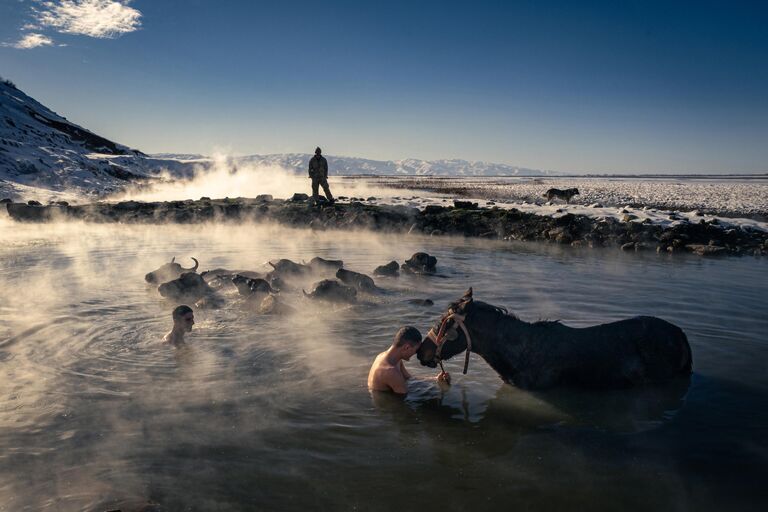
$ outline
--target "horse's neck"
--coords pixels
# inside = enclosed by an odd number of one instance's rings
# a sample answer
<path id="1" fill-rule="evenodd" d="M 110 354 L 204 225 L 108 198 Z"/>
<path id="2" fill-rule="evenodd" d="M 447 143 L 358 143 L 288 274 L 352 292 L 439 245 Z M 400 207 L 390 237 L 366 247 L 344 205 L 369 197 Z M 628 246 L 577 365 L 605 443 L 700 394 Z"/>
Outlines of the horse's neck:
<path id="1" fill-rule="evenodd" d="M 513 366 L 519 359 L 520 353 L 524 347 L 527 332 L 531 325 L 510 316 L 501 316 L 497 321 L 481 321 L 471 330 L 472 340 L 472 351 L 479 355 L 492 367 L 506 379 L 519 370 Z"/>

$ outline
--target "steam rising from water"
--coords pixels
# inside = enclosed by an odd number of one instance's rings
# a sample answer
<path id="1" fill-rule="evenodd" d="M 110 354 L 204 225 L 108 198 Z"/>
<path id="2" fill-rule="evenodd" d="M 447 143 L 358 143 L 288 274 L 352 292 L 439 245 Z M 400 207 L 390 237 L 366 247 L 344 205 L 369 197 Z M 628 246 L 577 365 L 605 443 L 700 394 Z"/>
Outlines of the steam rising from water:
<path id="1" fill-rule="evenodd" d="M 466 484 L 480 485 L 469 494 L 498 498 L 497 489 L 534 488 L 549 497 L 564 491 L 550 475 L 594 486 L 596 501 L 614 481 L 629 501 L 643 498 L 647 489 L 689 480 L 674 472 L 694 464 L 669 464 L 683 452 L 648 432 L 639 448 L 632 443 L 594 453 L 595 439 L 618 443 L 608 430 L 645 430 L 670 421 L 680 404 L 679 396 L 632 400 L 618 392 L 612 401 L 591 397 L 536 396 L 502 385 L 496 374 L 474 355 L 468 376 L 460 375 L 461 357 L 447 363 L 455 382 L 444 396 L 428 381 L 406 406 L 399 402 L 384 410 L 373 408 L 364 381 L 373 356 L 388 346 L 397 327 L 408 323 L 424 330 L 471 284 L 478 299 L 511 307 L 522 319 L 559 318 L 576 327 L 646 313 L 681 321 L 694 345 L 698 374 L 735 376 L 758 375 L 765 356 L 762 280 L 765 265 L 751 261 L 663 260 L 654 255 L 568 251 L 558 247 L 352 232 L 315 232 L 269 225 L 93 225 L 74 223 L 26 225 L 0 220 L 0 501 L 8 510 L 108 510 L 154 498 L 170 509 L 281 507 L 290 496 L 292 508 L 340 509 L 385 502 L 381 490 L 440 470 L 451 502 L 467 498 Z M 268 271 L 265 261 L 283 257 L 299 261 L 316 256 L 344 260 L 346 268 L 366 273 L 391 259 L 401 261 L 420 249 L 436 255 L 441 278 L 375 279 L 386 292 L 349 308 L 307 301 L 298 290 L 286 293 L 285 300 L 299 309 L 297 316 L 273 317 L 255 315 L 236 294 L 228 294 L 224 309 L 196 311 L 196 325 L 186 347 L 177 351 L 159 341 L 170 326 L 171 305 L 142 280 L 145 273 L 176 257 L 183 265 L 198 257 L 201 271 L 217 267 Z M 688 400 L 699 404 L 694 428 L 676 423 L 674 427 L 695 438 L 703 425 L 720 425 L 728 415 L 721 412 L 736 396 L 690 394 Z M 597 425 L 584 445 L 566 425 Z M 481 484 L 445 467 L 458 461 L 472 474 L 483 474 Z M 745 404 L 734 424 L 753 422 L 754 411 L 767 410 Z M 435 375 L 412 359 L 407 368 L 424 380 Z M 412 307 L 404 299 L 430 297 L 435 308 Z M 728 429 L 717 434 L 748 439 L 745 429 Z M 633 493 L 626 479 L 652 482 Z M 701 285 L 719 292 L 701 304 Z M 742 339 L 737 352 L 728 349 L 735 331 Z M 626 466 L 627 456 L 643 463 Z"/>
<path id="2" fill-rule="evenodd" d="M 160 175 L 163 181 L 149 186 L 149 188 L 130 189 L 111 198 L 118 200 L 163 201 L 173 200 L 196 199 L 204 196 L 213 198 L 234 197 L 253 197 L 267 193 L 277 198 L 288 198 L 297 192 L 311 194 L 311 181 L 305 173 L 299 174 L 283 167 L 242 163 L 235 164 L 227 155 L 215 155 L 211 164 L 201 164 L 196 166 L 192 177 L 188 179 L 180 179 L 167 172 Z M 329 177 L 329 185 L 334 196 L 345 195 L 381 195 L 381 189 L 375 189 L 361 183 L 334 178 L 332 168 Z"/>

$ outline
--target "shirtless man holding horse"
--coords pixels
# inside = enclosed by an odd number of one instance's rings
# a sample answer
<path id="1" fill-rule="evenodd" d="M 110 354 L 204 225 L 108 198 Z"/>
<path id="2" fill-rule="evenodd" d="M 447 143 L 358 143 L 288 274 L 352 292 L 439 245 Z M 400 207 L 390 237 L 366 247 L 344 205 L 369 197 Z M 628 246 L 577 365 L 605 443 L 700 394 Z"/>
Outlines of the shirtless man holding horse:
<path id="1" fill-rule="evenodd" d="M 395 335 L 392 345 L 385 351 L 379 354 L 375 359 L 370 370 L 368 378 L 368 387 L 370 391 L 389 391 L 403 395 L 407 394 L 407 385 L 406 381 L 412 377 L 404 365 L 404 361 L 409 361 L 412 356 L 416 354 L 422 343 L 421 333 L 415 327 L 406 326 L 399 329 Z M 449 384 L 451 379 L 447 372 L 442 372 L 437 378 L 438 382 Z"/>

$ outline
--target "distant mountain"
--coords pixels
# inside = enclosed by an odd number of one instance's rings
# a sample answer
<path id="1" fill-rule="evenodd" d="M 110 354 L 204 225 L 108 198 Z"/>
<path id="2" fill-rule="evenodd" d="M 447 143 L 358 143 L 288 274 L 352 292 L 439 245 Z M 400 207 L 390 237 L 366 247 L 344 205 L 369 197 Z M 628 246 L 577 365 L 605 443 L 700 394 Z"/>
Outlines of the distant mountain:
<path id="1" fill-rule="evenodd" d="M 176 178 L 188 178 L 198 171 L 214 165 L 214 160 L 199 154 L 159 154 L 150 156 L 105 138 L 69 121 L 27 95 L 7 80 L 0 80 L 0 197 L 22 198 L 41 197 L 53 198 L 110 195 L 137 181 L 153 180 L 165 172 Z M 453 176 L 540 176 L 548 173 L 501 164 L 455 160 L 428 161 L 413 159 L 384 161 L 329 155 L 331 174 L 338 175 L 430 175 Z M 311 154 L 274 154 L 231 157 L 225 163 L 235 171 L 239 168 L 265 165 L 281 167 L 298 173 L 305 173 Z"/>
<path id="2" fill-rule="evenodd" d="M 326 155 L 329 161 L 330 172 L 335 175 L 423 175 L 456 176 L 548 176 L 548 172 L 500 164 L 481 162 L 471 162 L 463 160 L 437 160 L 431 161 L 412 159 L 381 161 L 352 157 Z M 263 164 L 283 167 L 298 172 L 306 172 L 308 162 L 312 154 L 292 154 L 254 155 L 233 158 L 234 162 L 241 164 L 259 165 Z"/>

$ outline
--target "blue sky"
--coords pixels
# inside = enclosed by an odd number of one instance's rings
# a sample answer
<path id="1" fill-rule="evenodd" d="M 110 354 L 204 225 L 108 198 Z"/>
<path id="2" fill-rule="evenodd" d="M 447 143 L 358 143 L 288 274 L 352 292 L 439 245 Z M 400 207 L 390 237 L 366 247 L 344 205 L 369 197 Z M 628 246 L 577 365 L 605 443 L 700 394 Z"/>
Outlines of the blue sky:
<path id="1" fill-rule="evenodd" d="M 426 158 L 464 158 L 561 171 L 610 172 L 749 172 L 768 171 L 768 9 L 765 2 L 685 2 L 413 1 L 408 2 L 177 0 L 79 0 L 0 0 L 0 74 L 55 111 L 102 135 L 146 152 L 251 153 L 310 152 L 318 144 L 328 153 L 377 159 Z"/>

